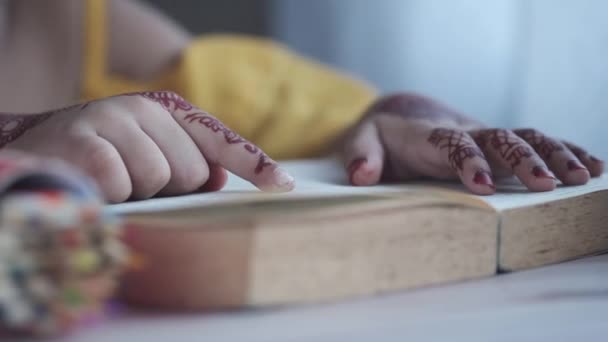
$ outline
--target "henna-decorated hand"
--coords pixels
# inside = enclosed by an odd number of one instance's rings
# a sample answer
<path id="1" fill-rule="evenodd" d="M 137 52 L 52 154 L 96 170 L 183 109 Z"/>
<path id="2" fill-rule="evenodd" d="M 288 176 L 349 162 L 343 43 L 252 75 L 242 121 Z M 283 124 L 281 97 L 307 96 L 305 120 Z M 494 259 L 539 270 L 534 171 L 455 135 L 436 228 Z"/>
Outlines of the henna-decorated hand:
<path id="1" fill-rule="evenodd" d="M 198 191 L 213 191 L 221 189 L 227 180 L 226 169 L 251 182 L 261 189 L 267 191 L 290 191 L 294 185 L 294 179 L 282 169 L 257 147 L 233 132 L 212 116 L 200 110 L 172 92 L 148 92 L 117 96 L 36 115 L 0 115 L 0 147 L 6 147 L 39 155 L 63 159 L 80 168 L 96 179 L 109 202 L 120 202 L 130 198 L 143 199 L 156 195 L 173 195 Z"/>
<path id="2" fill-rule="evenodd" d="M 480 124 L 428 98 L 413 94 L 397 94 L 380 99 L 368 111 L 360 123 L 346 135 L 340 146 L 346 169 L 353 185 L 372 185 L 382 181 L 402 181 L 427 177 L 439 179 L 458 179 L 475 194 L 487 195 L 495 193 L 494 179 L 514 175 L 532 191 L 548 191 L 555 189 L 557 179 L 568 185 L 578 185 L 587 183 L 589 178 L 601 175 L 604 169 L 603 161 L 597 159 L 575 145 L 550 137 L 531 129 L 508 130 L 504 129 L 487 129 Z"/>

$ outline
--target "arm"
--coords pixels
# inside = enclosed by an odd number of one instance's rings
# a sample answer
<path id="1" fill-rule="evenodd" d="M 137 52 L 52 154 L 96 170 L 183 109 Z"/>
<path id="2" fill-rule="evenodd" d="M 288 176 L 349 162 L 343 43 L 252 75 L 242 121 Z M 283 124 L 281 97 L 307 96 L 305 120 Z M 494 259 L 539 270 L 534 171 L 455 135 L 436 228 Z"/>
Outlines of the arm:
<path id="1" fill-rule="evenodd" d="M 109 43 L 109 63 L 111 71 L 135 80 L 145 81 L 153 79 L 175 63 L 183 51 L 191 43 L 191 35 L 169 18 L 154 8 L 138 0 L 109 0 L 108 7 L 110 36 Z"/>
<path id="2" fill-rule="evenodd" d="M 337 71 L 293 53 L 288 49 L 270 40 L 236 35 L 211 35 L 193 38 L 160 13 L 138 1 L 124 1 L 113 0 L 108 11 L 112 25 L 110 37 L 110 69 L 117 74 L 89 80 L 88 85 L 95 89 L 86 93 L 88 99 L 135 91 L 169 89 L 179 93 L 194 104 L 211 112 L 240 134 L 257 144 L 275 158 L 298 158 L 322 155 L 345 128 L 354 124 L 375 97 L 375 92 L 367 85 Z M 297 131 L 306 132 L 306 139 L 291 133 Z"/>

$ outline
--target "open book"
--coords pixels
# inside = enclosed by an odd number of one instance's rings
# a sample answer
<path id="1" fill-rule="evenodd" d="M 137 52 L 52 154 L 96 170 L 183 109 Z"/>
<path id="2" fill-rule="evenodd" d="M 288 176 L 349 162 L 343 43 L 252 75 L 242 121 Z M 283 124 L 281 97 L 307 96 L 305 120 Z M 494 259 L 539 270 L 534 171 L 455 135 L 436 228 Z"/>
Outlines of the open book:
<path id="1" fill-rule="evenodd" d="M 562 187 L 547 193 L 531 193 L 515 181 L 498 184 L 498 194 L 486 197 L 471 195 L 459 184 L 434 182 L 366 187 L 348 187 L 342 167 L 333 160 L 290 161 L 282 165 L 296 177 L 297 187 L 294 192 L 285 194 L 263 194 L 245 181 L 231 175 L 228 186 L 221 192 L 142 201 L 109 206 L 107 210 L 126 215 L 130 228 L 138 237 L 137 249 L 156 267 L 173 267 L 161 278 L 152 270 L 128 275 L 125 294 L 131 302 L 166 307 L 184 304 L 194 309 L 257 306 L 332 300 L 340 298 L 373 294 L 489 276 L 501 271 L 514 271 L 563 261 L 608 250 L 608 175 L 591 180 L 586 186 Z M 150 302 L 150 294 L 155 288 L 174 289 L 175 297 L 158 296 L 158 300 Z M 156 284 L 143 296 L 141 289 L 141 283 Z"/>

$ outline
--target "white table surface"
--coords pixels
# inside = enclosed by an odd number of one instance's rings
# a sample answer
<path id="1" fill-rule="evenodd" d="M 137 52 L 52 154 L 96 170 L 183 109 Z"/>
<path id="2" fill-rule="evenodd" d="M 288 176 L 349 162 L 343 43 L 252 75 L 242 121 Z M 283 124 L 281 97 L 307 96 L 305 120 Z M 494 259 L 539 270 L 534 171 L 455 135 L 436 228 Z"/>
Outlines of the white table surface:
<path id="1" fill-rule="evenodd" d="M 339 303 L 301 307 L 214 314 L 167 315 L 151 314 L 130 314 L 88 329 L 62 341 L 103 341 L 171 341 L 274 341 L 278 342 L 295 341 L 468 341 L 608 341 L 608 254 L 538 269 L 503 275 L 475 281 Z"/>

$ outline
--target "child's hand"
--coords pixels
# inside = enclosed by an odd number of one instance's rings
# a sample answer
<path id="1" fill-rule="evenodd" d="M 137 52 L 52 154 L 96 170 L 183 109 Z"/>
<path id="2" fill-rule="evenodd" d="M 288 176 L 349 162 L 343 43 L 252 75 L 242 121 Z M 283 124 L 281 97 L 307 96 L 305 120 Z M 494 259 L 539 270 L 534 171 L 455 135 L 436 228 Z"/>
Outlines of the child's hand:
<path id="1" fill-rule="evenodd" d="M 485 195 L 495 193 L 494 179 L 515 174 L 531 191 L 547 191 L 555 188 L 557 178 L 565 184 L 574 185 L 584 184 L 592 177 L 601 175 L 604 168 L 603 162 L 590 155 L 584 150 L 572 144 L 547 136 L 535 130 L 528 129 L 514 130 L 485 128 L 480 124 L 430 99 L 412 94 L 399 94 L 380 99 L 369 110 L 359 125 L 346 135 L 342 148 L 342 154 L 352 185 L 374 185 L 382 180 L 393 181 L 408 180 L 426 177 L 441 179 L 460 179 L 473 193 Z"/>
<path id="2" fill-rule="evenodd" d="M 35 154 L 63 159 L 80 168 L 96 179 L 107 199 L 112 202 L 120 202 L 130 198 L 143 199 L 156 195 L 174 195 L 200 190 L 212 191 L 222 188 L 227 178 L 226 169 L 250 181 L 262 190 L 271 191 L 290 191 L 295 181 L 260 149 L 233 132 L 212 116 L 191 105 L 179 96 L 171 92 L 148 92 L 117 96 L 38 115 L 0 115 L 0 145 Z"/>

